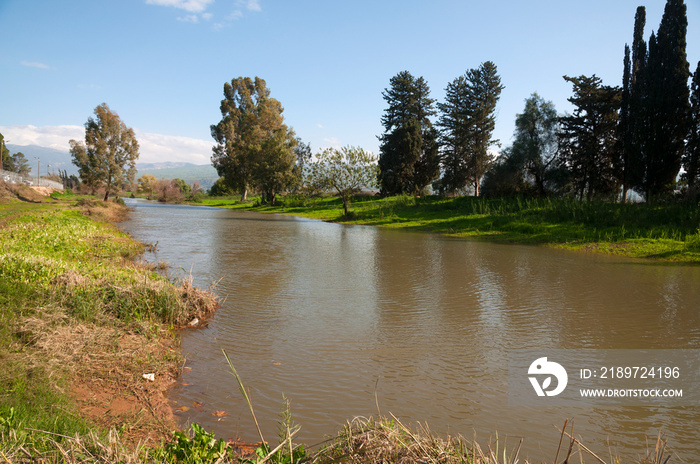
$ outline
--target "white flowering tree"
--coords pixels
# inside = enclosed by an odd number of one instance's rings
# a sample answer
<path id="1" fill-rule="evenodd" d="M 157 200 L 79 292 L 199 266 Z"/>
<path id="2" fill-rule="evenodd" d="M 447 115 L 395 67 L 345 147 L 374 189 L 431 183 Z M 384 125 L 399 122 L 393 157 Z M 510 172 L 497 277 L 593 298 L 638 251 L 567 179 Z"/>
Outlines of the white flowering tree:
<path id="1" fill-rule="evenodd" d="M 378 171 L 377 159 L 373 154 L 358 147 L 347 146 L 339 149 L 329 148 L 317 155 L 317 160 L 311 164 L 308 183 L 318 186 L 323 189 L 333 191 L 341 198 L 345 216 L 347 216 L 351 196 L 365 188 L 376 188 Z"/>

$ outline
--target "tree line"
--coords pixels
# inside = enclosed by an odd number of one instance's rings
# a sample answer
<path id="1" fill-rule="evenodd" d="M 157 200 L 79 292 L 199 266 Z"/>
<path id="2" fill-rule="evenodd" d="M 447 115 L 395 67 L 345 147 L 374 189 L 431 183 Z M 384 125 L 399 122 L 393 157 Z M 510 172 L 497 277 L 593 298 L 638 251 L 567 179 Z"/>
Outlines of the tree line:
<path id="1" fill-rule="evenodd" d="M 632 49 L 625 45 L 622 87 L 604 85 L 596 75 L 563 78 L 572 85 L 573 95 L 567 100 L 575 106 L 572 114 L 558 115 L 553 104 L 534 92 L 526 101 L 523 112 L 516 115 L 514 141 L 495 158 L 489 151 L 495 119 L 495 109 L 502 86 L 493 63 L 486 62 L 447 84 L 445 102 L 435 105 L 426 81 L 405 71 L 393 77 L 383 95 L 388 105 L 382 118 L 385 131 L 381 136 L 379 165 L 382 192 L 388 195 L 421 193 L 431 186 L 434 191 L 453 194 L 471 191 L 474 195 L 501 196 L 517 195 L 538 196 L 572 196 L 582 199 L 628 200 L 628 190 L 633 190 L 649 201 L 669 195 L 681 187 L 695 198 L 700 190 L 700 143 L 698 134 L 700 126 L 700 62 L 689 87 L 690 70 L 686 57 L 687 8 L 682 0 L 668 0 L 658 32 L 652 33 L 647 45 L 643 38 L 645 7 L 637 8 Z M 436 129 L 429 117 L 437 115 Z"/>
<path id="2" fill-rule="evenodd" d="M 310 148 L 284 122 L 282 106 L 261 78 L 239 77 L 225 83 L 220 108 L 221 120 L 209 127 L 215 143 L 211 160 L 221 178 L 212 189 L 212 193 L 239 192 L 244 201 L 251 189 L 261 193 L 264 202 L 274 203 L 279 192 L 333 190 L 342 198 L 347 212 L 347 198 L 359 189 L 379 187 L 381 195 L 436 193 L 453 195 L 472 193 L 477 196 L 566 196 L 586 200 L 601 199 L 626 202 L 630 191 L 636 192 L 650 202 L 682 190 L 695 199 L 700 193 L 700 62 L 692 80 L 686 53 L 687 15 L 684 0 L 667 0 L 660 26 L 645 42 L 643 35 L 646 19 L 643 5 L 636 10 L 632 44 L 624 48 L 622 86 L 606 86 L 597 75 L 562 76 L 572 87 L 573 114 L 558 115 L 553 103 L 534 93 L 526 99 L 523 112 L 515 116 L 514 142 L 495 156 L 493 135 L 497 105 L 503 86 L 495 64 L 489 60 L 447 83 L 444 101 L 436 103 L 424 78 L 403 70 L 393 77 L 382 94 L 387 106 L 380 120 L 383 128 L 378 159 L 356 146 L 330 150 L 313 157 Z M 105 186 L 106 196 L 117 187 L 133 182 L 134 162 L 138 155 L 138 144 L 132 132 L 104 103 L 95 109 L 96 119 L 87 119 L 85 142 L 71 141 L 71 152 L 84 184 Z"/>

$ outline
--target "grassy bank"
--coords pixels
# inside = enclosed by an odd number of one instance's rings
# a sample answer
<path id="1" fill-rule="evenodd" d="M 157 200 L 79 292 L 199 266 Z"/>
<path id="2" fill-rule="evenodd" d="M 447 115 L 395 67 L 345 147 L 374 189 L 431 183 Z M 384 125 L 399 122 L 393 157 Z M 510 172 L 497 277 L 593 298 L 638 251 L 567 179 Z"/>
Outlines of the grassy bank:
<path id="1" fill-rule="evenodd" d="M 438 197 L 356 197 L 352 203 L 350 217 L 344 217 L 340 200 L 332 198 L 307 198 L 287 196 L 275 207 L 260 205 L 256 199 L 242 203 L 236 198 L 207 198 L 201 204 L 234 209 L 289 214 L 335 222 L 371 225 L 417 231 L 426 231 L 500 242 L 545 245 L 658 260 L 667 262 L 700 263 L 700 207 L 691 205 L 673 204 L 664 205 L 593 203 L 562 199 L 488 199 L 469 197 L 450 199 Z"/>
<path id="2" fill-rule="evenodd" d="M 187 280 L 173 284 L 148 267 L 134 261 L 145 247 L 106 222 L 122 218 L 127 210 L 116 203 L 72 198 L 57 201 L 35 195 L 27 189 L 20 195 L 0 184 L 0 309 L 0 462 L 23 462 L 43 459 L 47 462 L 78 462 L 81 456 L 100 456 L 128 448 L 138 440 L 147 445 L 158 445 L 174 428 L 171 408 L 162 394 L 177 375 L 181 360 L 175 328 L 211 312 L 217 303 L 213 294 L 194 289 Z M 68 448 L 79 454 L 74 461 L 67 459 L 64 453 Z M 76 435 L 81 437 L 78 448 L 70 443 Z M 146 373 L 154 373 L 154 382 L 143 378 Z"/>

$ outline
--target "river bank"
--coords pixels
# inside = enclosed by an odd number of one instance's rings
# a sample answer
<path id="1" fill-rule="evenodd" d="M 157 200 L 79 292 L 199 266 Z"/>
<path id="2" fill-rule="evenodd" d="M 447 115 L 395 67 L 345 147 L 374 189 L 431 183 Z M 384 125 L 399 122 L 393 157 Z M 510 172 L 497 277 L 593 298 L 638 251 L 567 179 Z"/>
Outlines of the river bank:
<path id="1" fill-rule="evenodd" d="M 358 196 L 353 199 L 349 217 L 344 217 L 340 199 L 328 197 L 308 198 L 287 195 L 276 206 L 262 205 L 256 197 L 244 203 L 233 197 L 207 197 L 197 204 L 233 209 L 293 215 L 347 224 L 360 224 L 416 231 L 431 232 L 454 236 L 505 243 L 540 245 L 590 252 L 611 254 L 668 263 L 700 264 L 700 209 L 697 205 L 671 204 L 664 205 L 592 203 L 563 199 L 489 199 L 470 197 L 447 198 L 402 196 L 382 198 L 371 196 Z"/>
<path id="2" fill-rule="evenodd" d="M 195 289 L 187 279 L 172 283 L 157 273 L 153 267 L 136 261 L 146 247 L 120 231 L 112 223 L 123 219 L 128 212 L 122 204 L 73 197 L 51 198 L 2 184 L 0 188 L 0 240 L 3 244 L 0 260 L 0 370 L 0 453 L 7 462 L 22 462 L 25 458 L 61 461 L 62 449 L 75 450 L 70 437 L 81 437 L 78 448 L 87 446 L 92 454 L 137 453 L 150 447 L 160 447 L 176 428 L 171 406 L 163 394 L 180 373 L 182 361 L 176 329 L 212 313 L 217 303 L 215 294 Z"/>

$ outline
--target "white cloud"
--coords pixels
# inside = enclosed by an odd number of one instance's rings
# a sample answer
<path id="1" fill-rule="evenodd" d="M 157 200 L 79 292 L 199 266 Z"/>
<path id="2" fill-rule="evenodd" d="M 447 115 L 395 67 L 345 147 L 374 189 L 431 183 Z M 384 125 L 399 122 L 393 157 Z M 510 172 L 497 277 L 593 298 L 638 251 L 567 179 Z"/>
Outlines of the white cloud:
<path id="1" fill-rule="evenodd" d="M 182 16 L 177 18 L 178 21 L 186 22 L 197 23 L 199 22 L 199 18 L 197 15 L 193 14 L 192 15 L 188 15 Z"/>
<path id="2" fill-rule="evenodd" d="M 20 64 L 23 66 L 28 67 L 32 67 L 40 69 L 50 69 L 50 66 L 40 62 L 34 62 L 22 61 Z"/>
<path id="3" fill-rule="evenodd" d="M 243 11 L 239 9 L 233 11 L 228 15 L 224 18 L 228 21 L 231 21 L 240 19 L 243 15 Z"/>
<path id="4" fill-rule="evenodd" d="M 213 3 L 214 0 L 146 0 L 146 3 L 154 5 L 172 7 L 190 12 L 191 13 L 200 13 L 206 10 L 209 4 Z"/>
<path id="5" fill-rule="evenodd" d="M 135 129 L 135 133 L 139 143 L 140 149 L 140 153 L 139 162 L 149 163 L 171 161 L 187 162 L 197 164 L 209 164 L 214 144 L 214 142 L 205 140 L 186 137 L 149 133 L 145 133 Z"/>
<path id="6" fill-rule="evenodd" d="M 255 11 L 259 12 L 262 10 L 258 0 L 247 0 L 245 3 L 246 8 L 250 11 Z"/>
<path id="7" fill-rule="evenodd" d="M 4 136 L 7 143 L 19 145 L 36 145 L 64 151 L 69 151 L 69 139 L 76 139 L 81 140 L 84 138 L 85 130 L 83 126 L 64 125 L 58 126 L 45 126 L 39 127 L 31 125 L 4 126 L 0 127 L 0 131 Z"/>
<path id="8" fill-rule="evenodd" d="M 140 153 L 139 162 L 150 163 L 171 161 L 176 162 L 187 162 L 195 164 L 209 164 L 214 142 L 200 139 L 143 132 L 135 129 L 135 133 L 140 147 Z M 0 131 L 4 136 L 7 143 L 18 145 L 36 145 L 69 152 L 69 139 L 84 140 L 85 131 L 84 127 L 71 125 L 50 126 L 16 125 L 14 126 L 0 126 Z"/>

